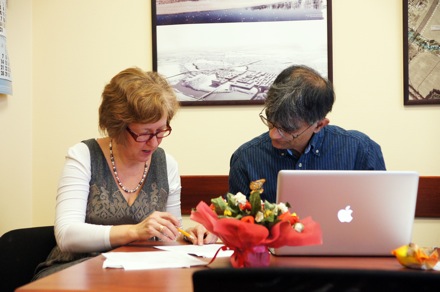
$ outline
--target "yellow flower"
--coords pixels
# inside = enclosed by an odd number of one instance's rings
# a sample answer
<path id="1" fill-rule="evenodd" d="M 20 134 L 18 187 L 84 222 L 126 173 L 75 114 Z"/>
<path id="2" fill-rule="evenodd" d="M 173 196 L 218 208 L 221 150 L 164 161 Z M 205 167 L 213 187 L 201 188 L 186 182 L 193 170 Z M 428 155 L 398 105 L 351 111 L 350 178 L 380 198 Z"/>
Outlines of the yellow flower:
<path id="1" fill-rule="evenodd" d="M 224 209 L 224 216 L 232 216 L 232 214 L 230 210 L 226 209 L 225 211 Z"/>
<path id="2" fill-rule="evenodd" d="M 272 211 L 270 210 L 265 210 L 264 215 L 265 219 L 266 218 L 272 215 Z"/>

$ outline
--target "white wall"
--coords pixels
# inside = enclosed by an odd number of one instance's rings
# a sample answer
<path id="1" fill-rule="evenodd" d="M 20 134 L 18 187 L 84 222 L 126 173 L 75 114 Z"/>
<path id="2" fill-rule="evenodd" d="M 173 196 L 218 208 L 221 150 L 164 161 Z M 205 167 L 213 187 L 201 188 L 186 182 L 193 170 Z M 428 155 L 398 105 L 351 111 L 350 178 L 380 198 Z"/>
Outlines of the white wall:
<path id="1" fill-rule="evenodd" d="M 138 0 L 8 0 L 8 42 L 13 78 L 14 96 L 0 96 L 0 196 L 2 203 L 0 209 L 0 234 L 12 228 L 53 224 L 56 186 L 67 148 L 80 140 L 98 136 L 97 113 L 102 88 L 111 77 L 124 68 L 134 66 L 151 70 L 151 18 L 150 1 Z M 403 55 L 402 0 L 333 0 L 333 76 L 337 97 L 334 109 L 330 116 L 331 123 L 365 132 L 382 145 L 388 170 L 417 170 L 422 175 L 440 175 L 440 155 L 437 148 L 440 143 L 440 105 L 403 107 Z M 239 145 L 266 129 L 257 117 L 262 106 L 210 106 L 206 107 L 183 107 L 173 121 L 173 134 L 162 142 L 162 146 L 179 160 L 181 174 L 189 175 L 204 174 L 227 174 L 230 155 Z M 427 245 L 438 245 L 440 241 L 440 221 L 417 219 L 414 231 L 414 242 Z"/>
<path id="2" fill-rule="evenodd" d="M 32 105 L 32 10 L 31 0 L 22 0 L 18 1 L 8 1 L 6 32 L 7 36 L 8 54 L 10 59 L 13 82 L 13 96 L 0 95 L 0 219 L 0 235 L 9 229 L 32 225 L 32 216 L 33 212 L 32 205 L 33 198 L 32 179 L 33 164 L 32 157 L 32 118 L 33 114 Z"/>

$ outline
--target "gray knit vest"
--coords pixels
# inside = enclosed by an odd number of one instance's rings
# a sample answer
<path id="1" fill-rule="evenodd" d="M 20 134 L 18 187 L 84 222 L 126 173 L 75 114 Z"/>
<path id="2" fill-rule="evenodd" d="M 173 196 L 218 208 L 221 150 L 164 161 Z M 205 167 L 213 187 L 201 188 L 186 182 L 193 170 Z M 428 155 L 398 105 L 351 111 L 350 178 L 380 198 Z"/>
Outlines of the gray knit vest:
<path id="1" fill-rule="evenodd" d="M 112 171 L 108 164 L 102 151 L 95 139 L 81 141 L 86 144 L 90 150 L 91 160 L 91 170 L 90 191 L 87 204 L 86 216 L 85 223 L 108 225 L 133 224 L 140 222 L 155 211 L 166 211 L 166 207 L 169 191 L 169 187 L 167 175 L 166 157 L 163 149 L 159 148 L 153 153 L 147 176 L 143 186 L 138 196 L 133 204 L 129 206 L 112 175 Z"/>

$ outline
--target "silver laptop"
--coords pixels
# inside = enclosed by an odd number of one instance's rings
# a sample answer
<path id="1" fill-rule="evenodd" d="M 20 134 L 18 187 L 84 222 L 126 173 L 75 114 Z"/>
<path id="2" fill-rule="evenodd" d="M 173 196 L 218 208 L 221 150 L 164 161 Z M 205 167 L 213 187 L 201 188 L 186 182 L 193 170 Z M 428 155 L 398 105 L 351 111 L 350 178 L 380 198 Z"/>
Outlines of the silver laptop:
<path id="1" fill-rule="evenodd" d="M 402 245 L 411 243 L 419 177 L 418 172 L 408 171 L 313 171 L 283 170 L 278 173 L 277 196 L 277 202 L 289 202 L 291 206 L 290 211 L 296 212 L 302 219 L 310 215 L 313 220 L 320 224 L 323 234 L 323 244 L 311 246 L 287 246 L 270 250 L 274 255 L 295 255 L 390 256 L 392 250 Z"/>

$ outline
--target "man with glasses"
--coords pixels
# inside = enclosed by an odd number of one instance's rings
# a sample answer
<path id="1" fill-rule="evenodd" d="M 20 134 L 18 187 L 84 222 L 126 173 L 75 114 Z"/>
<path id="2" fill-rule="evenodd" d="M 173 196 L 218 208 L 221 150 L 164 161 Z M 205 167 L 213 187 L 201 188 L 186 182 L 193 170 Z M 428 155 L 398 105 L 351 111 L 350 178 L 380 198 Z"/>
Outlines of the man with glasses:
<path id="1" fill-rule="evenodd" d="M 229 192 L 234 194 L 238 192 L 249 195 L 249 182 L 265 178 L 264 191 L 261 198 L 272 202 L 276 202 L 276 187 L 278 171 L 286 169 L 295 170 L 386 170 L 385 164 L 380 146 L 363 133 L 353 130 L 345 130 L 337 126 L 329 125 L 329 120 L 326 116 L 331 111 L 335 98 L 335 94 L 331 82 L 309 67 L 294 65 L 283 70 L 277 77 L 268 92 L 264 107 L 259 115 L 263 123 L 268 127 L 269 131 L 247 142 L 238 148 L 233 154 L 230 161 L 229 184 Z"/>

